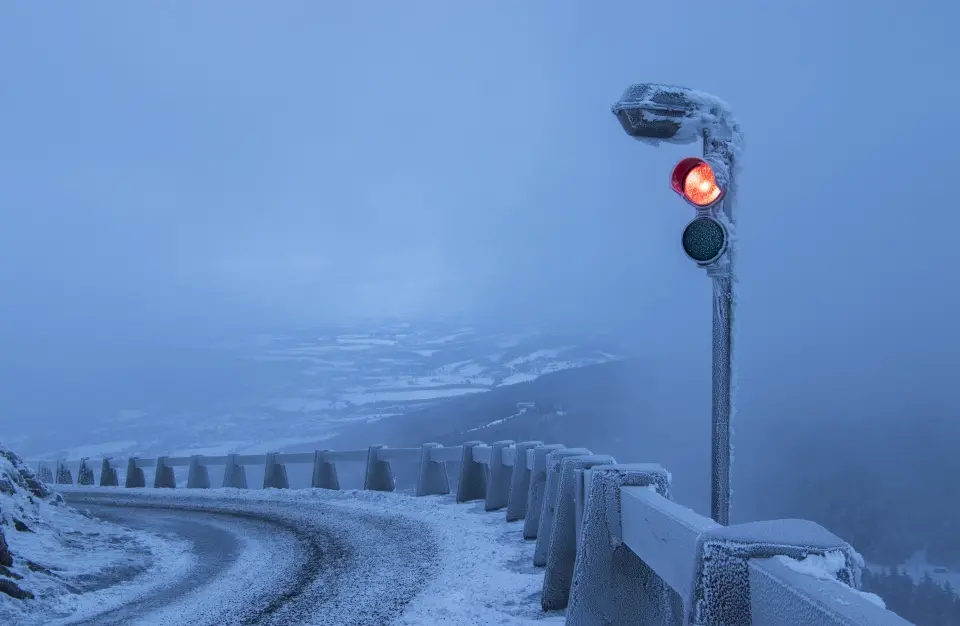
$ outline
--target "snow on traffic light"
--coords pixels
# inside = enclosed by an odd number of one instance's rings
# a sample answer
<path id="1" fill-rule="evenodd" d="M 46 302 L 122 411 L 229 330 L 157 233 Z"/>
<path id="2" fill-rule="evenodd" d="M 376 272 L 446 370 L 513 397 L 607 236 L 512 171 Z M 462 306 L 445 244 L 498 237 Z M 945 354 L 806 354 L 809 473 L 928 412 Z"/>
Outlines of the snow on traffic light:
<path id="1" fill-rule="evenodd" d="M 696 218 L 687 225 L 683 232 L 682 239 L 682 246 L 687 256 L 701 266 L 716 262 L 727 251 L 728 237 L 725 227 L 717 220 L 707 216 L 701 216 Z"/>
<path id="2" fill-rule="evenodd" d="M 718 261 L 726 251 L 728 243 L 728 234 L 726 228 L 716 217 L 711 208 L 719 202 L 724 194 L 724 190 L 718 183 L 713 169 L 707 161 L 696 157 L 687 157 L 676 163 L 671 175 L 671 188 L 697 209 L 697 217 L 686 226 L 682 238 L 682 245 L 685 253 L 700 266 L 708 266 Z"/>
<path id="3" fill-rule="evenodd" d="M 695 157 L 687 157 L 677 163 L 671 174 L 671 187 L 689 203 L 700 209 L 705 209 L 717 203 L 723 195 L 724 191 L 718 184 L 712 167 L 705 160 Z"/>

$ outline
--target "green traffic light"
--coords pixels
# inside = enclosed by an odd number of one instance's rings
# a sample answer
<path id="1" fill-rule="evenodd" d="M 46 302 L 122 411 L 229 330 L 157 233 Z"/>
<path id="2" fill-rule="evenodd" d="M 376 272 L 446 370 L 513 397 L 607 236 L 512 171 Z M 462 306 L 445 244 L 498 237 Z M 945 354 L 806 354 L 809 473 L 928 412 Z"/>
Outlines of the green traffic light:
<path id="1" fill-rule="evenodd" d="M 725 250 L 727 238 L 725 229 L 716 219 L 709 217 L 698 217 L 689 223 L 683 232 L 682 243 L 685 253 L 693 260 L 699 263 L 709 263 L 720 257 Z"/>

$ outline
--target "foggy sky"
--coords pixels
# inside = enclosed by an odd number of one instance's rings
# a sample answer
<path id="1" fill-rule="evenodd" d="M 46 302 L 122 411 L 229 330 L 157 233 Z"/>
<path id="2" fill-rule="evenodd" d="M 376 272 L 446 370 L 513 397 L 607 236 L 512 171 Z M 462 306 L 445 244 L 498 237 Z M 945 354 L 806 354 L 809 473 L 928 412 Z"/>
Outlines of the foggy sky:
<path id="1" fill-rule="evenodd" d="M 393 2 L 5 3 L 0 13 L 0 336 L 6 347 L 1 370 L 23 400 L 49 391 L 42 369 L 79 360 L 91 368 L 159 336 L 204 336 L 210 329 L 261 329 L 384 314 L 617 330 L 651 358 L 691 365 L 699 382 L 709 368 L 709 281 L 683 256 L 678 239 L 693 211 L 670 191 L 666 180 L 674 161 L 700 148 L 648 147 L 626 137 L 609 108 L 631 82 L 667 82 L 709 91 L 729 102 L 746 135 L 739 199 L 740 278 L 739 341 L 741 399 L 757 419 L 775 416 L 775 398 L 787 386 L 851 375 L 864 387 L 923 384 L 930 393 L 946 393 L 958 350 L 958 278 L 950 267 L 960 226 L 955 197 L 959 138 L 955 118 L 958 8 L 953 2 L 849 1 L 540 2 Z"/>

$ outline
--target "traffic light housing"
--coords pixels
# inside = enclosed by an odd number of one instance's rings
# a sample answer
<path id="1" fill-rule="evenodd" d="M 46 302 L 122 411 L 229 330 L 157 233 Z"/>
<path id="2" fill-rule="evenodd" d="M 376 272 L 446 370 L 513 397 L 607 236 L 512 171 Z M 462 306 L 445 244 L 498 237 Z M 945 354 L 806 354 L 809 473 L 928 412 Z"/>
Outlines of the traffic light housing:
<path id="1" fill-rule="evenodd" d="M 713 207 L 719 204 L 726 191 L 717 180 L 713 167 L 706 160 L 696 157 L 687 157 L 678 162 L 671 173 L 671 188 L 687 202 L 697 209 L 697 216 L 685 227 L 682 237 L 682 246 L 687 256 L 701 266 L 708 266 L 719 260 L 727 250 L 729 235 L 725 226 L 714 214 Z"/>
<path id="2" fill-rule="evenodd" d="M 717 182 L 713 168 L 705 160 L 695 157 L 689 157 L 683 159 L 676 164 L 671 175 L 671 188 L 689 203 L 699 209 L 706 209 L 718 203 L 724 195 L 724 190 Z"/>

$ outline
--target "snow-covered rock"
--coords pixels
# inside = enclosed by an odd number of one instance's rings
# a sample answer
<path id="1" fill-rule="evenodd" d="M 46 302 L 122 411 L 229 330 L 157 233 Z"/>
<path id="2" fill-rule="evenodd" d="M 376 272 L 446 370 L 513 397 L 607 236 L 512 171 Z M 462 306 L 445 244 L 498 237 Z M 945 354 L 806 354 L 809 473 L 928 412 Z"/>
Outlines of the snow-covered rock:
<path id="1" fill-rule="evenodd" d="M 175 541 L 149 534 L 130 530 L 99 520 L 68 506 L 62 497 L 39 479 L 17 454 L 0 445 L 0 624 L 51 624 L 66 616 L 78 617 L 119 604 L 136 588 L 144 587 L 152 579 L 161 580 L 161 574 L 175 566 L 181 567 L 176 558 L 187 549 Z"/>
<path id="2" fill-rule="evenodd" d="M 47 569 L 31 560 L 16 557 L 10 545 L 11 541 L 15 546 L 17 541 L 12 538 L 8 542 L 7 535 L 11 533 L 34 533 L 42 527 L 40 509 L 41 505 L 54 506 L 63 506 L 62 497 L 52 491 L 34 475 L 16 454 L 0 446 L 0 592 L 19 600 L 33 599 L 35 595 L 21 584 L 26 577 L 25 570 L 43 575 Z"/>

